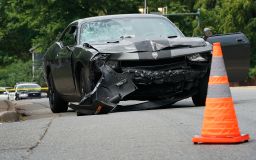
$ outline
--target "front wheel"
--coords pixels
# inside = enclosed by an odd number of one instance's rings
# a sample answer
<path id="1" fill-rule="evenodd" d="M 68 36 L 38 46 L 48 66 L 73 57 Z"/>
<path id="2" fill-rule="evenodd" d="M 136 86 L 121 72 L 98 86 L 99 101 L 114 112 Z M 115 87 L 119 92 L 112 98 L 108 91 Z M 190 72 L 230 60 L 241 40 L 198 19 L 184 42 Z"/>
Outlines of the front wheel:
<path id="1" fill-rule="evenodd" d="M 52 73 L 49 73 L 48 80 L 49 96 L 50 107 L 53 113 L 57 113 L 66 112 L 68 109 L 68 102 L 64 101 L 56 91 L 54 87 L 54 83 L 53 78 L 51 74 Z"/>

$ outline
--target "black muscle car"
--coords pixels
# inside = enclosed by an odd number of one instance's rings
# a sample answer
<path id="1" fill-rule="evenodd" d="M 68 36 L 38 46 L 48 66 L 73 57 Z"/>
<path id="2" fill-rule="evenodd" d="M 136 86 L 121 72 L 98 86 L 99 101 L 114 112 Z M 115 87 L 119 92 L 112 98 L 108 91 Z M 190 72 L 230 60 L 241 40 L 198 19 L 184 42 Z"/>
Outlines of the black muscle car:
<path id="1" fill-rule="evenodd" d="M 209 73 L 212 45 L 201 38 L 193 38 L 185 37 L 182 33 L 173 23 L 163 16 L 155 15 L 131 14 L 128 15 L 120 15 L 104 16 L 80 19 L 71 23 L 64 31 L 59 39 L 49 47 L 45 55 L 44 60 L 45 75 L 49 86 L 49 99 L 52 112 L 64 112 L 68 110 L 69 102 L 79 102 L 74 109 L 81 110 L 90 110 L 92 114 L 107 113 L 113 110 L 121 100 L 146 100 L 150 101 L 159 100 L 168 100 L 172 103 L 191 96 L 195 105 L 204 105 L 206 96 Z"/>

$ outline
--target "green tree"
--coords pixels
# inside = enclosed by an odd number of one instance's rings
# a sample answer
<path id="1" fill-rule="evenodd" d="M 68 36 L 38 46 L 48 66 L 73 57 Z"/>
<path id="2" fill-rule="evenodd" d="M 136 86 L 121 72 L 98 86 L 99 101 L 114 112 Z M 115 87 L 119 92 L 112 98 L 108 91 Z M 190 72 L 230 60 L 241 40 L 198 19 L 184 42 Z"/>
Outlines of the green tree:
<path id="1" fill-rule="evenodd" d="M 211 27 L 215 33 L 220 34 L 224 33 L 241 32 L 245 33 L 249 39 L 251 44 L 252 49 L 251 64 L 252 67 L 256 65 L 256 9 L 256 0 L 223 0 L 219 1 L 215 0 L 202 0 L 197 2 L 195 6 L 197 8 L 201 8 L 202 14 L 202 23 L 201 27 Z"/>
<path id="2" fill-rule="evenodd" d="M 23 62 L 25 61 L 19 60 L 15 63 L 11 63 L 13 64 L 6 66 L 8 67 L 2 68 L 0 70 L 0 86 L 13 86 L 18 82 L 28 82 L 32 81 L 31 66 L 31 61 Z"/>
<path id="3" fill-rule="evenodd" d="M 138 8 L 144 6 L 144 0 L 59 0 L 0 0 L 0 67 L 8 65 L 12 63 L 16 63 L 17 58 L 26 61 L 31 58 L 28 49 L 37 46 L 37 52 L 43 54 L 46 49 L 55 39 L 59 32 L 63 31 L 64 27 L 74 20 L 93 16 L 113 14 L 134 13 L 138 13 Z M 208 27 L 212 28 L 214 33 L 218 34 L 242 31 L 250 40 L 253 52 L 252 57 L 251 66 L 255 68 L 256 60 L 256 0 L 177 0 L 173 1 L 167 0 L 147 0 L 150 13 L 151 12 L 156 12 L 158 7 L 168 6 L 168 13 L 175 13 L 196 12 L 199 7 L 201 9 L 200 26 L 197 23 L 197 19 L 193 16 L 177 16 L 167 17 L 170 19 L 188 36 L 201 36 L 203 35 L 202 31 L 204 27 Z M 5 69 L 10 69 L 9 67 L 5 67 Z"/>

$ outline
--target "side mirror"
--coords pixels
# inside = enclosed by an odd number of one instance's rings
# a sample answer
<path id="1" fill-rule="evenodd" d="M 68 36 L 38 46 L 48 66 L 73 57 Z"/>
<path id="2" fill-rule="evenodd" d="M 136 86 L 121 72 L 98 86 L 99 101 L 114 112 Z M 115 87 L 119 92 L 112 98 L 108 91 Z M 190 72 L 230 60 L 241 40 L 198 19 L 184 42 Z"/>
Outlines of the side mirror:
<path id="1" fill-rule="evenodd" d="M 61 48 L 63 48 L 64 47 L 62 42 L 56 42 L 57 45 Z"/>
<path id="2" fill-rule="evenodd" d="M 69 51 L 73 51 L 73 48 L 69 46 L 66 46 Z"/>
<path id="3" fill-rule="evenodd" d="M 209 28 L 204 28 L 204 36 L 207 37 L 211 37 L 213 35 L 211 29 Z"/>

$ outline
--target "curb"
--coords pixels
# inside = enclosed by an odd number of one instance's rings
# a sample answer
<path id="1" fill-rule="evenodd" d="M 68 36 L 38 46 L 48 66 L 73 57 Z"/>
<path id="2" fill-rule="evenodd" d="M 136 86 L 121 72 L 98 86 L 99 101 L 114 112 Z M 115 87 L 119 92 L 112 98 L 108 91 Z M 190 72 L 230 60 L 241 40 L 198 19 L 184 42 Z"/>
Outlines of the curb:
<path id="1" fill-rule="evenodd" d="M 15 122 L 20 120 L 20 114 L 16 112 L 15 107 L 14 109 L 14 104 L 11 102 L 7 100 L 3 100 L 5 101 L 1 101 L 0 104 L 0 105 L 2 112 L 0 112 L 0 122 Z"/>
<path id="2" fill-rule="evenodd" d="M 5 112 L 0 112 L 0 122 L 15 122 L 20 120 L 20 115 L 15 111 L 3 111 Z"/>

